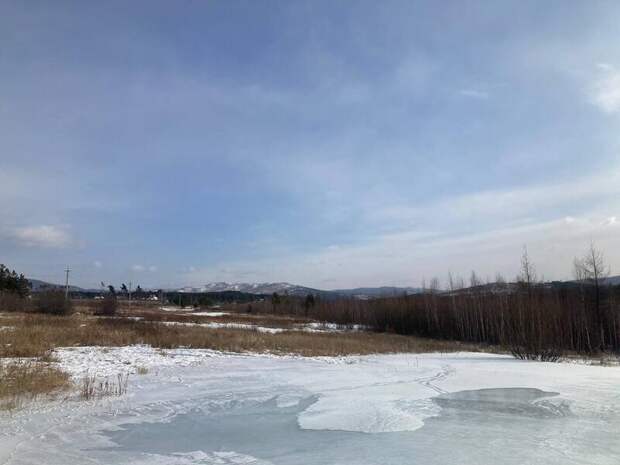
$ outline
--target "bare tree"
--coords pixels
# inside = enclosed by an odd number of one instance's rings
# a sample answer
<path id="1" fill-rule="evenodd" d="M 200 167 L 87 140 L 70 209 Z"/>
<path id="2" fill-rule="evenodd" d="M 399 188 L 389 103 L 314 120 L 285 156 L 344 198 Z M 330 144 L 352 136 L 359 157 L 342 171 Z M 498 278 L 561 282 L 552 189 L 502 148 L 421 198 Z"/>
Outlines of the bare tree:
<path id="1" fill-rule="evenodd" d="M 605 325 L 601 307 L 601 288 L 605 279 L 609 276 L 609 270 L 605 263 L 603 252 L 597 248 L 592 241 L 589 248 L 582 258 L 574 258 L 574 273 L 575 277 L 582 285 L 582 290 L 584 285 L 589 285 L 593 287 L 594 295 L 594 311 L 595 323 L 598 327 L 600 331 L 600 345 L 602 349 L 605 344 Z"/>
<path id="2" fill-rule="evenodd" d="M 520 273 L 518 277 L 518 281 L 528 290 L 528 294 L 531 294 L 531 288 L 535 285 L 537 281 L 537 277 L 535 267 L 531 261 L 528 253 L 527 246 L 524 246 L 522 255 L 521 260 L 521 268 Z"/>
<path id="3" fill-rule="evenodd" d="M 603 252 L 597 248 L 592 241 L 589 248 L 582 258 L 575 258 L 575 276 L 578 280 L 588 282 L 596 286 L 600 287 L 603 280 L 609 276 L 609 270 L 605 264 Z"/>

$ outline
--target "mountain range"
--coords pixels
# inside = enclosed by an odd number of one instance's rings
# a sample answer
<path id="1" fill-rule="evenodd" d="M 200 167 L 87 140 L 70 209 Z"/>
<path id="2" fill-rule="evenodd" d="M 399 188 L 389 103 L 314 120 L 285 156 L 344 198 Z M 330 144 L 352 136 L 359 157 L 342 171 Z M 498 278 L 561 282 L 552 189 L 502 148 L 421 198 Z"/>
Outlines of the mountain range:
<path id="1" fill-rule="evenodd" d="M 421 292 L 421 288 L 407 287 L 368 287 L 348 289 L 324 290 L 283 282 L 266 282 L 258 283 L 236 282 L 212 282 L 199 287 L 186 287 L 167 290 L 169 291 L 185 293 L 207 293 L 233 291 L 249 294 L 268 295 L 275 293 L 296 296 L 304 296 L 311 294 L 328 298 L 347 297 L 353 297 L 361 299 L 366 299 L 416 293 Z M 64 285 L 50 283 L 35 279 L 29 279 L 32 285 L 32 292 L 39 292 L 50 289 L 64 289 Z M 100 289 L 86 289 L 75 286 L 70 286 L 71 292 L 100 292 Z"/>
<path id="2" fill-rule="evenodd" d="M 323 290 L 282 282 L 271 283 L 269 282 L 260 283 L 228 282 L 213 282 L 200 287 L 188 287 L 180 289 L 180 291 L 197 293 L 212 292 L 235 291 L 252 294 L 257 294 L 261 295 L 277 293 L 298 296 L 304 296 L 310 294 L 328 297 L 354 297 L 362 299 L 369 298 L 385 297 L 398 295 L 419 293 L 423 289 L 411 287 L 369 287 L 349 289 L 327 290 Z"/>
<path id="3" fill-rule="evenodd" d="M 283 282 L 268 282 L 258 283 L 236 282 L 212 282 L 199 287 L 186 287 L 166 290 L 170 292 L 193 293 L 211 293 L 233 291 L 247 294 L 266 295 L 277 293 L 282 295 L 286 294 L 294 296 L 305 296 L 309 294 L 326 298 L 351 297 L 359 299 L 369 299 L 421 293 L 424 289 L 415 287 L 398 287 L 394 286 L 366 287 L 347 289 L 324 290 Z M 49 283 L 34 279 L 29 279 L 32 285 L 32 292 L 38 292 L 49 289 L 65 288 L 63 285 Z M 603 282 L 608 285 L 620 285 L 620 276 L 607 277 Z M 71 292 L 83 292 L 88 293 L 101 292 L 97 289 L 85 289 L 75 286 L 70 286 Z M 574 281 L 567 281 L 568 285 Z M 556 283 L 548 283 L 552 286 Z"/>

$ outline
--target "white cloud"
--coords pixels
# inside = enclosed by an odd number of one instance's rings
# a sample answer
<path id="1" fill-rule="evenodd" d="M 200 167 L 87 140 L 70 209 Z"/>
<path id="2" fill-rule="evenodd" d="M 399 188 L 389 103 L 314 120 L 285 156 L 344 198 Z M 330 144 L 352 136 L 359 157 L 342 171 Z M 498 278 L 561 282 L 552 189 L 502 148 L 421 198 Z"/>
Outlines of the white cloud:
<path id="1" fill-rule="evenodd" d="M 96 268 L 102 268 L 103 265 L 101 261 L 96 260 L 96 261 L 93 262 L 93 266 Z"/>
<path id="2" fill-rule="evenodd" d="M 394 203 L 385 206 L 373 205 L 364 212 L 367 218 L 373 221 L 404 225 L 427 222 L 429 218 L 441 218 L 440 225 L 482 223 L 490 220 L 496 224 L 527 220 L 537 216 L 541 211 L 567 207 L 574 203 L 587 201 L 594 207 L 610 201 L 620 195 L 620 167 L 614 166 L 608 168 L 605 172 L 580 178 L 560 181 L 553 183 L 533 185 L 511 189 L 488 190 L 453 196 L 425 205 L 414 205 Z M 567 223 L 574 221 L 571 215 L 564 218 Z"/>
<path id="3" fill-rule="evenodd" d="M 542 275 L 550 279 L 570 279 L 573 256 L 580 255 L 592 238 L 604 252 L 613 272 L 620 273 L 620 224 L 617 199 L 620 194 L 620 170 L 618 166 L 608 166 L 604 172 L 579 178 L 558 180 L 554 183 L 538 184 L 511 189 L 482 191 L 444 198 L 438 201 L 414 206 L 395 202 L 374 203 L 365 206 L 364 213 L 371 222 L 396 224 L 398 233 L 377 234 L 361 242 L 324 246 L 312 252 L 292 256 L 288 253 L 272 253 L 272 258 L 249 262 L 237 261 L 217 263 L 210 267 L 191 270 L 186 277 L 194 283 L 223 280 L 230 281 L 290 281 L 315 287 L 354 287 L 366 285 L 418 285 L 424 277 L 445 276 L 448 270 L 466 277 L 473 268 L 484 277 L 494 277 L 498 271 L 510 279 L 516 275 L 523 245 L 527 245 Z M 223 275 L 224 268 L 230 271 Z"/>
<path id="4" fill-rule="evenodd" d="M 477 99 L 485 100 L 489 98 L 489 96 L 488 92 L 478 90 L 474 89 L 461 89 L 458 93 L 462 96 Z"/>
<path id="5" fill-rule="evenodd" d="M 605 113 L 615 113 L 620 111 L 620 72 L 605 63 L 603 69 L 599 63 L 599 68 L 602 72 L 602 76 L 594 83 L 591 93 L 591 99 L 592 103 Z"/>
<path id="6" fill-rule="evenodd" d="M 143 272 L 147 271 L 152 272 L 156 272 L 158 268 L 154 265 L 148 266 L 137 264 L 136 264 L 132 266 L 132 271 L 137 272 Z"/>
<path id="7" fill-rule="evenodd" d="M 8 236 L 23 246 L 32 247 L 38 247 L 61 248 L 69 246 L 72 242 L 71 236 L 65 227 L 49 225 L 40 225 L 36 226 L 29 226 L 16 228 L 9 232 Z"/>
<path id="8" fill-rule="evenodd" d="M 338 249 L 324 248 L 317 252 L 293 256 L 282 256 L 249 262 L 222 263 L 196 271 L 186 276 L 193 284 L 219 280 L 276 281 L 287 281 L 319 288 L 338 288 L 385 285 L 420 285 L 424 278 L 438 277 L 445 278 L 450 270 L 454 275 L 466 277 L 474 270 L 483 278 L 493 279 L 497 272 L 512 280 L 518 272 L 522 249 L 525 244 L 541 275 L 548 279 L 570 279 L 573 257 L 581 255 L 592 239 L 605 253 L 605 257 L 614 274 L 620 271 L 620 236 L 616 228 L 602 224 L 610 218 L 601 214 L 573 218 L 569 223 L 562 217 L 548 221 L 512 226 L 507 226 L 469 234 L 446 236 L 435 234 L 423 235 L 414 231 L 379 236 L 360 245 L 342 245 Z M 226 279 L 222 279 L 222 265 L 229 270 Z"/>

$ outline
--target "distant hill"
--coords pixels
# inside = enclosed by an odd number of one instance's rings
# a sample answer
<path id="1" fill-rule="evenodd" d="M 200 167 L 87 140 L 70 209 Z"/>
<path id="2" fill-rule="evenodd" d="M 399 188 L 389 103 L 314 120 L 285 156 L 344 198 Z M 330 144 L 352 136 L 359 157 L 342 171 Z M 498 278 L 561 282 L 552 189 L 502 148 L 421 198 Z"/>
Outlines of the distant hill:
<path id="1" fill-rule="evenodd" d="M 215 282 L 213 283 L 208 283 L 201 287 L 184 287 L 177 292 L 192 293 L 206 293 L 230 291 L 234 291 L 244 293 L 262 295 L 270 295 L 275 292 L 279 294 L 286 294 L 296 296 L 304 296 L 310 294 L 318 295 L 327 294 L 330 292 L 284 282 L 270 283 L 250 283 L 236 282 L 232 283 L 224 282 Z"/>
<path id="2" fill-rule="evenodd" d="M 37 293 L 35 292 L 40 292 L 48 290 L 57 289 L 63 289 L 64 291 L 65 285 L 51 283 L 35 279 L 27 278 L 31 285 L 31 291 Z M 79 287 L 70 285 L 69 288 L 71 292 L 84 292 L 85 290 Z"/>
<path id="3" fill-rule="evenodd" d="M 199 287 L 185 287 L 178 289 L 169 289 L 165 292 L 188 294 L 201 294 L 236 293 L 261 296 L 268 296 L 275 292 L 282 295 L 288 295 L 301 297 L 311 294 L 329 299 L 346 298 L 355 298 L 365 300 L 370 299 L 417 294 L 423 292 L 423 288 L 411 287 L 381 286 L 377 287 L 364 287 L 348 289 L 324 290 L 283 282 L 272 283 L 268 282 L 259 283 L 235 282 L 212 282 Z M 516 287 L 516 283 L 508 283 L 501 285 L 493 283 L 476 286 L 481 290 L 494 293 L 513 292 Z M 51 283 L 35 279 L 29 279 L 34 293 L 50 289 L 64 289 L 64 285 Z M 576 281 L 555 281 L 544 284 L 551 287 L 564 287 L 577 285 Z M 76 286 L 70 286 L 70 292 L 99 293 L 100 289 L 86 289 Z M 620 276 L 612 276 L 604 280 L 605 285 L 620 285 Z M 469 291 L 473 288 L 465 288 L 456 292 Z"/>
<path id="4" fill-rule="evenodd" d="M 286 294 L 296 296 L 304 296 L 310 294 L 321 296 L 327 298 L 352 297 L 362 299 L 367 299 L 414 294 L 422 291 L 421 289 L 410 287 L 369 287 L 349 289 L 329 290 L 322 290 L 284 282 L 270 283 L 266 282 L 262 283 L 250 283 L 236 282 L 232 283 L 224 282 L 215 282 L 206 284 L 201 287 L 186 287 L 178 290 L 178 292 L 191 293 L 206 293 L 215 292 L 234 291 L 251 294 L 262 295 L 270 295 L 275 292 L 279 294 Z"/>
<path id="5" fill-rule="evenodd" d="M 614 286 L 619 285 L 620 285 L 620 276 L 613 276 L 606 278 L 604 281 L 605 284 Z"/>
<path id="6" fill-rule="evenodd" d="M 367 287 L 348 289 L 344 289 L 329 291 L 335 293 L 341 296 L 363 299 L 400 296 L 421 293 L 424 289 L 411 287 L 403 287 L 384 286 L 380 287 Z"/>

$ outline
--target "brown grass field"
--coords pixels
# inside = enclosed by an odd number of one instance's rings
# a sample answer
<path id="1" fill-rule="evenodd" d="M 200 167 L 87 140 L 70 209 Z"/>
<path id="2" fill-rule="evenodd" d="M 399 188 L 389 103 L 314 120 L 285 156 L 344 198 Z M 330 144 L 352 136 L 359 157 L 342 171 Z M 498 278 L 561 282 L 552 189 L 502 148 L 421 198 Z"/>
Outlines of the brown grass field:
<path id="1" fill-rule="evenodd" d="M 158 321 L 135 320 L 122 317 L 111 318 L 95 317 L 89 315 L 53 316 L 30 314 L 12 314 L 3 318 L 1 323 L 14 329 L 0 332 L 0 357 L 44 357 L 57 347 L 86 346 L 121 346 L 135 344 L 146 344 L 160 348 L 202 348 L 235 352 L 267 352 L 279 354 L 296 354 L 306 356 L 330 356 L 378 353 L 480 350 L 480 346 L 455 342 L 420 338 L 386 333 L 363 332 L 317 333 L 290 331 L 274 334 L 244 329 L 214 329 L 202 327 L 165 325 Z M 161 321 L 175 321 L 188 322 L 181 315 L 165 315 Z M 255 318 L 253 323 L 264 325 L 260 318 Z M 208 321 L 202 318 L 198 322 Z"/>
<path id="2" fill-rule="evenodd" d="M 19 407 L 27 400 L 31 400 L 43 395 L 48 396 L 59 393 L 71 387 L 71 383 L 67 374 L 43 361 L 13 361 L 5 363 L 0 359 L 0 410 L 12 410 Z"/>
<path id="3" fill-rule="evenodd" d="M 259 315 L 236 313 L 216 317 L 193 315 L 191 310 L 176 312 L 166 312 L 153 307 L 137 306 L 120 310 L 117 317 L 96 317 L 88 306 L 78 304 L 72 316 L 54 316 L 23 312 L 0 314 L 0 377 L 0 409 L 12 409 L 20 406 L 23 401 L 73 388 L 67 374 L 52 366 L 53 350 L 58 347 L 87 346 L 122 346 L 136 344 L 144 344 L 163 349 L 184 348 L 200 348 L 234 352 L 258 352 L 280 354 L 295 354 L 303 356 L 335 356 L 378 353 L 456 351 L 460 350 L 475 351 L 482 350 L 478 345 L 405 336 L 393 334 L 358 331 L 342 332 L 304 332 L 291 330 L 297 325 L 306 324 L 312 321 L 306 318 L 280 315 Z M 245 329 L 214 329 L 197 326 L 167 325 L 162 322 L 199 323 L 213 322 L 254 324 L 258 326 L 283 328 L 289 330 L 274 334 Z"/>

